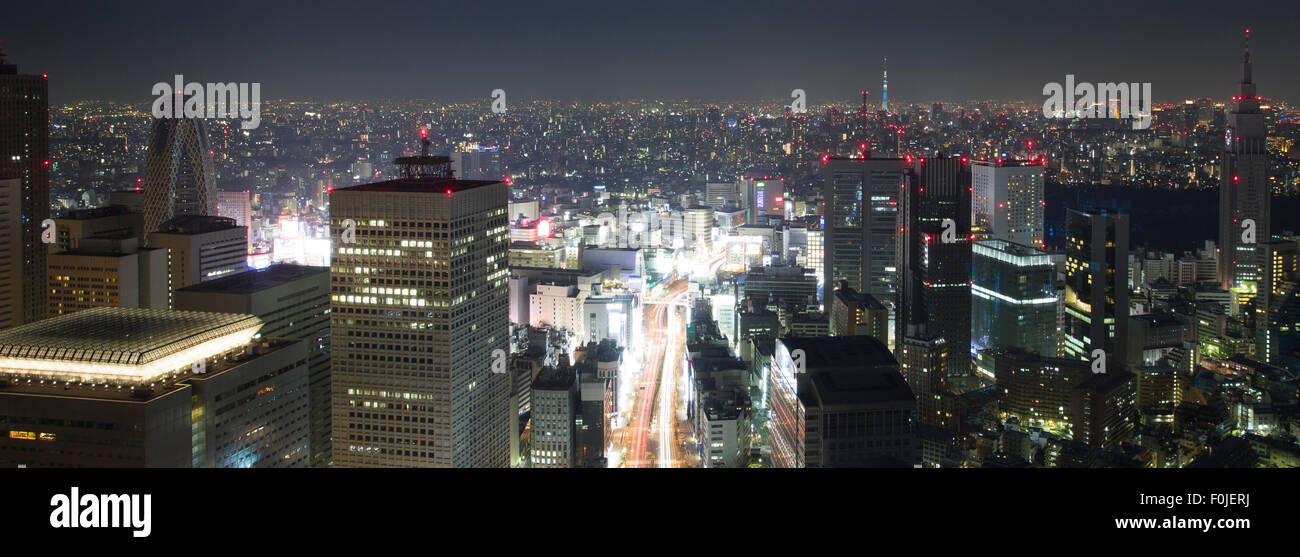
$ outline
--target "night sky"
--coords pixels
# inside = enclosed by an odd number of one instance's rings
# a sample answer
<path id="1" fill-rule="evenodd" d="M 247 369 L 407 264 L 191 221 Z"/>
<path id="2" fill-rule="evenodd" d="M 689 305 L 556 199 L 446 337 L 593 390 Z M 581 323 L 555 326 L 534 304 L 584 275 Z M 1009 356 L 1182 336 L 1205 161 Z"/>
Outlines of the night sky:
<path id="1" fill-rule="evenodd" d="M 879 101 L 881 57 L 889 57 L 890 100 L 922 102 L 987 98 L 1041 102 L 1043 84 L 1074 73 L 1079 81 L 1152 82 L 1156 101 L 1174 101 L 1195 96 L 1229 97 L 1238 78 L 1243 29 L 1251 27 L 1256 82 L 1262 95 L 1300 103 L 1300 8 L 1293 2 L 1132 2 L 974 2 L 730 1 L 554 2 L 499 0 L 472 2 L 287 2 L 268 0 L 257 2 L 9 2 L 0 9 L 0 45 L 22 73 L 48 73 L 53 102 L 95 99 L 149 102 L 151 85 L 182 72 L 188 81 L 261 82 L 263 99 L 433 99 L 452 101 L 487 100 L 492 89 L 504 88 L 511 103 L 535 99 L 598 100 L 641 98 L 721 100 L 788 99 L 791 88 L 805 88 L 810 104 L 851 99 L 864 87 Z"/>

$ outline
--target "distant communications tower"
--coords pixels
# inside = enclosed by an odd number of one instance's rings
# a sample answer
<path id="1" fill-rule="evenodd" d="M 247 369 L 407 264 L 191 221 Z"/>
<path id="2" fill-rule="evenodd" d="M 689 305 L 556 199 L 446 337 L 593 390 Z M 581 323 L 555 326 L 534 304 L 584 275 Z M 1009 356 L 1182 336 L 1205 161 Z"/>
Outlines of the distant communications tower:
<path id="1" fill-rule="evenodd" d="M 883 62 L 882 83 L 882 110 L 888 110 L 887 89 L 887 57 L 885 57 Z"/>

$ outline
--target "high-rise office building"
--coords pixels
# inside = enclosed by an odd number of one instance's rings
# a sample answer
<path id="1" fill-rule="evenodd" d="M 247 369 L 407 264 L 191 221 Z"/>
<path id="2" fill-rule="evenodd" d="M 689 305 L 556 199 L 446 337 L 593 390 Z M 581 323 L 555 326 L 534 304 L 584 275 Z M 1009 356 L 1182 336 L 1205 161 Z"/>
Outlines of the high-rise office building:
<path id="1" fill-rule="evenodd" d="M 1114 369 L 1101 374 L 1094 373 L 1072 389 L 1070 407 L 1074 440 L 1112 450 L 1131 438 L 1138 424 L 1136 375 L 1125 369 Z"/>
<path id="2" fill-rule="evenodd" d="M 23 280 L 23 258 L 22 181 L 16 178 L 11 179 L 0 179 L 0 331 L 24 323 Z"/>
<path id="3" fill-rule="evenodd" d="M 46 75 L 20 75 L 15 64 L 6 64 L 4 54 L 0 50 L 0 181 L 17 179 L 19 193 L 16 216 L 20 225 L 20 234 L 5 236 L 2 241 L 10 244 L 14 254 L 21 254 L 20 279 L 0 284 L 18 305 L 22 323 L 42 319 L 47 306 L 45 299 L 46 247 L 42 244 L 43 222 L 50 215 L 50 178 L 48 80 Z"/>
<path id="4" fill-rule="evenodd" d="M 55 223 L 53 242 L 47 244 L 48 253 L 52 254 L 81 247 L 81 242 L 89 238 L 100 237 L 143 237 L 143 215 L 132 211 L 127 207 L 119 205 L 67 211 L 60 217 L 52 219 Z"/>
<path id="5" fill-rule="evenodd" d="M 942 402 L 945 396 L 950 396 L 947 384 L 949 353 L 947 342 L 943 337 L 928 332 L 924 324 L 909 326 L 906 330 L 900 331 L 899 355 L 901 373 L 917 400 L 917 417 L 919 422 L 938 427 L 946 427 L 951 424 L 952 416 L 945 414 Z"/>
<path id="6" fill-rule="evenodd" d="M 1003 417 L 1015 416 L 1023 426 L 1040 427 L 1068 436 L 1072 434 L 1070 401 L 1074 387 L 1091 378 L 1093 374 L 1089 363 L 1081 360 L 1049 357 L 1017 347 L 982 350 L 978 356 L 980 368 L 989 370 L 993 375 L 996 386 L 999 414 Z"/>
<path id="7" fill-rule="evenodd" d="M 252 212 L 250 190 L 240 191 L 220 191 L 216 193 L 217 198 L 216 207 L 218 215 L 233 219 L 238 226 L 249 227 Z"/>
<path id="8" fill-rule="evenodd" d="M 1277 364 L 1279 353 L 1279 338 L 1287 332 L 1294 323 L 1284 323 L 1285 318 L 1278 322 L 1273 321 L 1273 317 L 1283 317 L 1276 311 L 1287 303 L 1295 286 L 1300 280 L 1300 240 L 1294 238 L 1269 240 L 1261 246 L 1264 255 L 1262 271 L 1255 300 L 1256 336 L 1256 359 L 1264 363 Z"/>
<path id="9" fill-rule="evenodd" d="M 247 266 L 247 228 L 236 226 L 233 220 L 225 217 L 185 215 L 168 220 L 151 233 L 149 247 L 169 249 L 169 303 L 173 303 L 171 295 L 176 289 L 246 270 Z"/>
<path id="10" fill-rule="evenodd" d="M 720 210 L 726 208 L 736 208 L 741 206 L 740 201 L 740 195 L 739 182 L 723 182 L 719 183 L 706 183 L 705 190 L 705 197 L 702 203 L 707 206 L 716 210 Z"/>
<path id="11" fill-rule="evenodd" d="M 845 282 L 841 282 L 840 287 L 835 290 L 831 300 L 829 322 L 829 335 L 834 336 L 846 336 L 867 335 L 875 337 L 888 345 L 894 344 L 888 333 L 888 309 L 878 300 L 869 294 L 857 292 Z"/>
<path id="12" fill-rule="evenodd" d="M 166 222 L 175 217 L 190 215 L 216 215 L 217 200 L 212 152 L 204 121 L 196 118 L 161 118 L 154 121 L 148 145 L 143 182 L 145 201 L 144 207 L 145 245 L 153 247 L 152 235 Z"/>
<path id="13" fill-rule="evenodd" d="M 1071 209 L 1066 213 L 1066 235 L 1063 343 L 1063 352 L 1067 358 L 1094 360 L 1093 350 L 1104 350 L 1108 372 L 1123 366 L 1125 361 L 1129 319 L 1128 261 L 1129 245 L 1129 215 L 1094 210 L 1082 211 Z"/>
<path id="14" fill-rule="evenodd" d="M 693 208 L 685 210 L 683 215 L 684 229 L 684 247 L 693 250 L 697 258 L 701 258 L 711 256 L 713 249 L 712 233 L 714 224 L 714 210 L 707 208 Z"/>
<path id="15" fill-rule="evenodd" d="M 768 396 L 769 422 L 773 466 L 780 468 L 867 467 L 913 466 L 920 463 L 916 437 L 916 398 L 899 372 L 898 362 L 883 343 L 872 337 L 786 337 L 777 340 L 773 357 Z"/>
<path id="16" fill-rule="evenodd" d="M 217 200 L 216 215 L 233 219 L 237 226 L 247 227 L 251 232 L 254 228 L 251 223 L 252 219 L 252 210 L 250 190 L 234 191 L 233 192 L 223 191 L 217 192 Z M 252 242 L 251 233 L 248 241 Z"/>
<path id="17" fill-rule="evenodd" d="M 825 251 L 824 230 L 820 229 L 809 229 L 807 232 L 807 245 L 805 262 L 803 266 L 812 270 L 818 278 L 820 300 L 825 300 L 824 290 L 825 286 L 821 282 L 825 280 Z"/>
<path id="18" fill-rule="evenodd" d="M 531 385 L 531 465 L 535 468 L 576 468 L 581 438 L 577 428 L 580 403 L 579 387 L 576 381 L 576 371 L 569 364 L 566 356 L 561 356 L 560 366 L 544 368 Z"/>
<path id="19" fill-rule="evenodd" d="M 504 179 L 505 175 L 502 167 L 499 146 L 494 145 L 462 144 L 457 148 L 449 153 L 450 162 L 455 178 L 467 180 L 484 180 L 495 181 Z M 365 172 L 356 172 L 364 182 L 371 178 Z"/>
<path id="20" fill-rule="evenodd" d="M 213 312 L 233 312 L 256 315 L 264 324 L 259 333 L 262 337 L 300 339 L 307 345 L 308 354 L 310 458 L 311 467 L 327 466 L 330 458 L 330 419 L 331 415 L 330 378 L 330 301 L 329 268 L 282 264 L 275 264 L 264 269 L 234 274 L 178 289 L 174 295 L 174 309 Z"/>
<path id="21" fill-rule="evenodd" d="M 256 337 L 263 324 L 255 315 L 103 307 L 56 317 L 0 332 L 0 404 L 5 416 L 0 425 L 0 467 L 302 467 L 308 464 L 307 397 L 307 349 L 302 341 Z"/>
<path id="22" fill-rule="evenodd" d="M 335 245 L 331 271 L 331 375 L 333 398 L 333 465 L 341 467 L 379 466 L 504 467 L 510 465 L 510 382 L 508 374 L 492 372 L 496 359 L 508 355 L 508 185 L 500 182 L 452 179 L 448 158 L 423 155 L 398 159 L 402 172 L 398 179 L 333 190 L 330 197 L 332 238 Z"/>
<path id="23" fill-rule="evenodd" d="M 972 228 L 977 240 L 986 239 L 997 239 L 1038 248 L 1044 247 L 1044 222 L 1043 163 L 1041 159 L 1025 161 L 998 160 L 994 161 L 972 161 Z"/>
<path id="24" fill-rule="evenodd" d="M 744 280 L 741 290 L 741 296 L 754 299 L 765 307 L 772 307 L 796 311 L 815 310 L 817 306 L 817 278 L 801 267 L 791 266 L 770 266 L 750 269 L 744 276 Z"/>
<path id="25" fill-rule="evenodd" d="M 1300 373 L 1300 281 L 1287 281 L 1273 298 L 1267 318 L 1269 357 L 1270 363 L 1287 369 L 1294 373 Z"/>
<path id="26" fill-rule="evenodd" d="M 1269 179 L 1269 159 L 1266 147 L 1267 133 L 1258 95 L 1252 79 L 1252 66 L 1249 49 L 1249 30 L 1247 32 L 1241 79 L 1237 94 L 1233 98 L 1233 107 L 1227 117 L 1227 141 L 1222 160 L 1219 213 L 1219 279 L 1224 289 L 1250 291 L 1258 280 L 1265 261 L 1261 243 L 1270 240 L 1271 185 Z"/>
<path id="27" fill-rule="evenodd" d="M 577 367 L 581 407 L 579 429 L 581 440 L 577 463 L 584 467 L 606 467 L 605 452 L 611 441 L 612 421 L 617 414 L 618 371 L 622 362 L 623 349 L 612 338 L 596 342 L 591 342 L 575 351 L 575 356 L 579 363 Z"/>
<path id="28" fill-rule="evenodd" d="M 832 288 L 843 280 L 856 291 L 868 293 L 889 304 L 893 305 L 897 286 L 896 236 L 898 229 L 899 194 L 905 163 L 902 158 L 869 158 L 863 159 L 827 158 L 824 167 L 824 234 L 823 289 Z"/>
<path id="29" fill-rule="evenodd" d="M 737 184 L 737 189 L 739 193 L 740 207 L 746 211 L 746 224 L 758 224 L 760 216 L 769 216 L 779 218 L 783 216 L 785 207 L 784 193 L 784 181 L 763 177 L 747 177 L 739 180 Z"/>
<path id="30" fill-rule="evenodd" d="M 905 175 L 899 215 L 898 267 L 899 275 L 895 332 L 900 336 L 909 326 L 924 324 L 928 333 L 943 337 L 948 347 L 948 372 L 950 376 L 967 376 L 971 370 L 971 294 L 970 171 L 964 158 L 918 159 Z"/>
<path id="31" fill-rule="evenodd" d="M 1050 255 L 1034 247 L 1001 240 L 976 241 L 972 248 L 972 317 L 971 328 L 972 348 L 977 351 L 992 348 L 1019 347 L 1046 356 L 1059 357 L 1058 312 L 1059 301 L 1055 285 L 1055 264 Z"/>
<path id="32" fill-rule="evenodd" d="M 1276 238 L 1262 245 L 1265 255 L 1265 263 L 1255 303 L 1255 330 L 1256 360 L 1300 372 L 1300 240 L 1292 238 Z"/>
<path id="33" fill-rule="evenodd" d="M 1124 369 L 1109 369 L 1104 373 L 1095 373 L 1089 363 L 1071 358 L 1046 357 L 1017 348 L 987 350 L 980 353 L 981 366 L 995 371 L 999 411 L 1002 416 L 1015 416 L 1022 425 L 1041 427 L 1074 440 L 1109 449 L 1130 438 L 1137 424 L 1137 383 L 1135 375 Z"/>
<path id="34" fill-rule="evenodd" d="M 137 236 L 84 238 L 78 241 L 78 247 L 47 255 L 48 305 L 47 314 L 51 317 L 97 307 L 111 307 L 168 309 L 168 249 L 139 248 Z"/>

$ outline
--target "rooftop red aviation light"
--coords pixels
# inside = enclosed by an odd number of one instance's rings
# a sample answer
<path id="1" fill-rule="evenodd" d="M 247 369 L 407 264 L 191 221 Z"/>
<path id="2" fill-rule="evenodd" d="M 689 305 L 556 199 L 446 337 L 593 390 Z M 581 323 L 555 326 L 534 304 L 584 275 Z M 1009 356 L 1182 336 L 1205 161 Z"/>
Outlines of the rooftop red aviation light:
<path id="1" fill-rule="evenodd" d="M 419 131 L 421 137 L 427 137 L 428 131 L 426 128 L 421 128 Z"/>

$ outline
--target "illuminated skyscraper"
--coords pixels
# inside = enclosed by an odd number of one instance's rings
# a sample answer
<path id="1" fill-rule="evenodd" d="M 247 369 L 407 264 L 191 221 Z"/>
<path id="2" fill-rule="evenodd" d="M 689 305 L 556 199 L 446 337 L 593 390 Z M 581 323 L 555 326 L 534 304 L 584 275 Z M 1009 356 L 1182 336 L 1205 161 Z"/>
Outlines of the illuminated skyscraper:
<path id="1" fill-rule="evenodd" d="M 509 345 L 508 316 L 508 185 L 501 182 L 452 179 L 447 157 L 422 156 L 397 159 L 404 171 L 398 179 L 333 190 L 330 199 L 333 252 L 331 278 L 331 375 L 333 398 L 333 464 L 339 467 L 504 467 L 510 465 L 510 375 L 492 372 L 498 358 L 504 372 Z"/>
<path id="2" fill-rule="evenodd" d="M 976 239 L 995 239 L 1040 248 L 1044 246 L 1043 191 L 1043 166 L 1041 160 L 1025 161 L 999 161 L 976 161 L 972 163 L 972 224 Z"/>
<path id="3" fill-rule="evenodd" d="M 146 156 L 143 185 L 145 197 L 145 229 L 144 244 L 153 248 L 152 236 L 165 222 L 177 216 L 194 215 L 216 215 L 217 199 L 211 150 L 204 121 L 194 118 L 161 118 L 154 121 Z"/>
<path id="4" fill-rule="evenodd" d="M 168 307 L 172 307 L 172 293 L 177 289 L 234 273 L 241 272 L 247 269 L 247 228 L 236 226 L 234 220 L 226 217 L 184 215 L 166 221 L 152 232 L 151 247 L 170 249 L 168 279 Z"/>
<path id="5" fill-rule="evenodd" d="M 927 333 L 925 325 L 913 325 L 900 332 L 901 339 L 896 352 L 899 356 L 901 373 L 917 399 L 917 417 L 919 422 L 939 427 L 948 427 L 951 416 L 944 416 L 942 398 L 950 392 L 947 384 L 949 353 L 947 343 L 943 337 Z"/>
<path id="6" fill-rule="evenodd" d="M 215 312 L 236 312 L 258 316 L 265 323 L 259 333 L 262 337 L 301 339 L 308 350 L 310 465 L 314 467 L 326 466 L 330 458 L 330 425 L 331 407 L 329 367 L 330 323 L 329 273 L 327 268 L 282 264 L 276 264 L 262 270 L 239 273 L 178 289 L 175 293 L 175 307 L 179 310 Z"/>
<path id="7" fill-rule="evenodd" d="M 860 293 L 842 283 L 830 297 L 830 311 L 829 332 L 830 336 L 845 336 L 868 335 L 876 338 L 887 345 L 894 344 L 888 333 L 888 309 L 870 294 Z"/>
<path id="8" fill-rule="evenodd" d="M 531 465 L 535 468 L 576 468 L 580 441 L 579 423 L 580 393 L 575 370 L 570 366 L 566 355 L 561 357 L 561 364 L 556 367 L 547 367 L 534 379 L 531 388 Z"/>
<path id="9" fill-rule="evenodd" d="M 1300 323 L 1296 310 L 1297 283 L 1300 283 L 1300 243 L 1294 238 L 1271 240 L 1262 244 L 1265 260 L 1255 303 L 1256 309 L 1256 348 L 1255 359 L 1262 362 L 1277 365 L 1282 361 L 1281 356 L 1295 351 L 1297 347 L 1295 341 Z"/>
<path id="10" fill-rule="evenodd" d="M 155 308 L 168 309 L 168 249 L 138 248 L 138 237 L 128 236 L 86 238 L 79 240 L 78 247 L 47 255 L 48 277 L 47 299 L 49 305 L 47 313 L 51 317 L 97 307 Z"/>
<path id="11" fill-rule="evenodd" d="M 42 222 L 49 217 L 50 197 L 50 181 L 48 83 L 45 75 L 19 75 L 15 64 L 5 64 L 4 54 L 0 51 L 0 180 L 18 179 L 17 192 L 17 204 L 1 211 L 13 212 L 20 223 L 20 234 L 6 236 L 0 240 L 10 245 L 4 251 L 19 259 L 18 275 L 7 275 L 0 270 L 0 286 L 11 299 L 16 312 L 20 321 L 0 317 L 0 328 L 41 319 L 45 316 L 46 248 L 41 242 Z M 17 280 L 4 280 L 6 275 Z"/>
<path id="12" fill-rule="evenodd" d="M 872 158 L 862 159 L 828 158 L 824 166 L 824 234 L 823 289 L 833 289 L 844 280 L 855 291 L 869 294 L 892 305 L 896 290 L 897 279 L 895 251 L 896 235 L 898 227 L 898 201 L 905 160 L 897 158 Z"/>
<path id="13" fill-rule="evenodd" d="M 1128 215 L 1095 211 L 1085 212 L 1071 209 L 1066 213 L 1066 277 L 1064 305 L 1065 316 L 1063 349 L 1066 357 L 1093 360 L 1093 351 L 1099 349 L 1107 353 L 1107 370 L 1124 365 L 1128 333 L 1129 311 L 1128 267 L 1129 221 Z"/>
<path id="14" fill-rule="evenodd" d="M 21 208 L 22 194 L 22 180 L 15 179 L 0 179 L 0 330 L 22 324 L 24 320 L 23 290 L 22 286 L 23 256 Z"/>
<path id="15" fill-rule="evenodd" d="M 898 270 L 899 274 L 895 334 L 902 337 L 911 325 L 923 325 L 928 333 L 944 338 L 948 348 L 947 372 L 951 376 L 966 376 L 971 371 L 971 296 L 970 171 L 964 158 L 919 159 L 905 175 L 899 212 Z"/>
<path id="16" fill-rule="evenodd" d="M 1264 252 L 1260 244 L 1270 239 L 1271 188 L 1268 179 L 1268 160 L 1264 117 L 1252 78 L 1252 65 L 1249 49 L 1249 30 L 1247 30 L 1242 79 L 1227 119 L 1226 143 L 1221 172 L 1219 227 L 1219 277 L 1224 289 L 1235 289 L 1252 295 L 1264 264 Z"/>
<path id="17" fill-rule="evenodd" d="M 1057 311 L 1058 297 L 1054 284 L 1056 272 L 1052 256 L 1036 248 L 1000 240 L 988 240 L 975 243 L 972 249 L 972 341 L 974 350 L 1018 347 L 1049 357 L 1058 357 Z"/>

